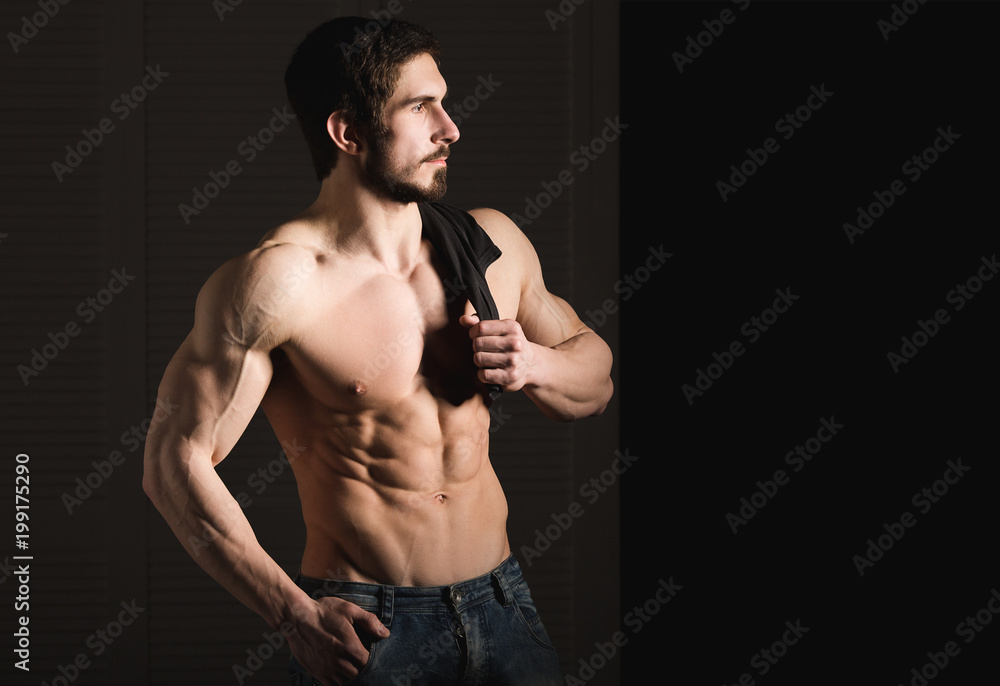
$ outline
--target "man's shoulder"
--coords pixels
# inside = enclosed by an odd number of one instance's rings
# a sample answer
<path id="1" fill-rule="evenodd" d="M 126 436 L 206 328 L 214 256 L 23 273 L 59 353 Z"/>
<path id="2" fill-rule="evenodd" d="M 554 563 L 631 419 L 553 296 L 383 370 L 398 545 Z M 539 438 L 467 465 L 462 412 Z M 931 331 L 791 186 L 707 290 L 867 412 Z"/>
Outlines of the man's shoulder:
<path id="1" fill-rule="evenodd" d="M 506 214 L 492 208 L 478 207 L 467 212 L 480 225 L 490 238 L 501 250 L 507 263 L 514 262 L 532 261 L 536 259 L 535 252 L 530 240 Z"/>
<path id="2" fill-rule="evenodd" d="M 498 239 L 503 240 L 511 236 L 523 235 L 516 225 L 503 213 L 494 209 L 483 207 L 479 207 L 466 211 L 484 230 L 496 242 Z"/>
<path id="3" fill-rule="evenodd" d="M 229 259 L 214 271 L 202 287 L 197 297 L 196 318 L 214 318 L 221 324 L 232 339 L 247 345 L 266 343 L 272 348 L 284 339 L 292 321 L 308 303 L 308 286 L 322 258 L 318 250 L 308 245 L 266 237 L 254 249 Z"/>
<path id="4" fill-rule="evenodd" d="M 203 290 L 234 298 L 251 298 L 270 295 L 272 290 L 291 290 L 315 271 L 320 257 L 315 249 L 298 243 L 264 240 L 254 249 L 225 261 L 207 280 Z"/>

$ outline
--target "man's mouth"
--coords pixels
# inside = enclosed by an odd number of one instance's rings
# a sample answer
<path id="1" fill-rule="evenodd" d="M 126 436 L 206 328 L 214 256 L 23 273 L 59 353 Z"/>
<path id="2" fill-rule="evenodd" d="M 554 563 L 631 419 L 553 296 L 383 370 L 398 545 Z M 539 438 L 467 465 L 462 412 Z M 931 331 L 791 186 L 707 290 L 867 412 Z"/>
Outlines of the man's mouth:
<path id="1" fill-rule="evenodd" d="M 446 165 L 446 159 L 450 154 L 450 150 L 440 150 L 432 156 L 425 159 L 424 162 L 433 164 Z"/>

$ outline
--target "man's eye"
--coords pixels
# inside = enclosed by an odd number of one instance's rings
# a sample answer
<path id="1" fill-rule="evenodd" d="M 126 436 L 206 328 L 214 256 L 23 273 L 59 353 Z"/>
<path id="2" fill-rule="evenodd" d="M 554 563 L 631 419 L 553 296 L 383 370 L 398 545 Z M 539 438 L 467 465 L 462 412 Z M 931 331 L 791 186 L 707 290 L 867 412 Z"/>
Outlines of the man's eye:
<path id="1" fill-rule="evenodd" d="M 423 111 L 424 107 L 425 107 L 424 103 L 420 103 L 420 104 L 415 105 L 412 111 L 416 113 L 419 112 Z"/>

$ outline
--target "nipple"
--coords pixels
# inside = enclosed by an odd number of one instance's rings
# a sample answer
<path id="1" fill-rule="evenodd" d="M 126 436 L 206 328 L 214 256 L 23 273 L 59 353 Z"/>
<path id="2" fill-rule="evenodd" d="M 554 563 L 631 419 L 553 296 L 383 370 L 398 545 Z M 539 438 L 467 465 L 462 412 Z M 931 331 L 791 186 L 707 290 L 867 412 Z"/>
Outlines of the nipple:
<path id="1" fill-rule="evenodd" d="M 357 397 L 361 397 L 367 394 L 367 387 L 363 382 L 359 381 L 355 381 L 351 387 L 351 392 Z"/>

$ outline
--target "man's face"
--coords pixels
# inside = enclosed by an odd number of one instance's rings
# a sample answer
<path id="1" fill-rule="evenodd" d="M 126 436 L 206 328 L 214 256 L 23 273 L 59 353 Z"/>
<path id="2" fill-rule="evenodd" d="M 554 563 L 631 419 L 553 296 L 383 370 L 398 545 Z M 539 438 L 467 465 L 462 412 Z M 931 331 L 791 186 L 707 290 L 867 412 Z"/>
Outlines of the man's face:
<path id="1" fill-rule="evenodd" d="M 441 104 L 448 89 L 431 55 L 421 54 L 401 67 L 396 89 L 385 108 L 384 120 L 388 135 L 370 135 L 368 143 L 368 155 L 364 162 L 365 177 L 369 184 L 389 198 L 400 203 L 421 202 L 438 200 L 445 194 L 447 169 L 445 159 L 449 153 L 449 146 L 459 139 L 459 131 Z"/>

